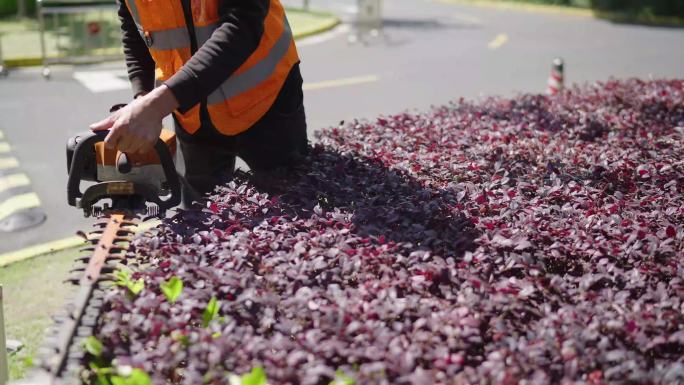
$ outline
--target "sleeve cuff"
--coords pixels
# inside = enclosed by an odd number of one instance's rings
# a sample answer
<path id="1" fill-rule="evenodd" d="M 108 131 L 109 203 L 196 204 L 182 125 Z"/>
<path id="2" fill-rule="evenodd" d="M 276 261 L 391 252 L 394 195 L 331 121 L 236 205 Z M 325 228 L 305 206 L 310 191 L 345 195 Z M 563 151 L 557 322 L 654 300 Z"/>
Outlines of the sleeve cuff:
<path id="1" fill-rule="evenodd" d="M 168 80 L 164 84 L 171 90 L 179 104 L 178 111 L 182 113 L 186 112 L 196 105 L 202 100 L 198 91 L 200 88 L 196 78 L 183 69 L 181 69 Z"/>
<path id="2" fill-rule="evenodd" d="M 134 97 L 135 96 L 146 93 L 149 93 L 154 87 L 154 80 L 136 76 L 137 77 L 129 77 L 132 87 Z"/>

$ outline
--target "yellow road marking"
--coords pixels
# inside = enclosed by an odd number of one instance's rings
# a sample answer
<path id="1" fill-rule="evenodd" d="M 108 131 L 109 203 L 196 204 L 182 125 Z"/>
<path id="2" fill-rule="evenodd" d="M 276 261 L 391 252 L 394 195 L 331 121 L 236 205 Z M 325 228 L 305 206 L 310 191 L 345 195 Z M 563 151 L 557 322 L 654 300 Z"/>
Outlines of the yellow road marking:
<path id="1" fill-rule="evenodd" d="M 7 266 L 13 263 L 68 249 L 75 248 L 86 244 L 83 238 L 78 235 L 69 237 L 37 245 L 32 246 L 22 249 L 5 253 L 0 255 L 0 268 Z M 156 219 L 141 223 L 133 230 L 137 233 L 143 232 L 159 225 L 161 221 Z M 75 256 L 80 253 L 75 252 Z"/>
<path id="2" fill-rule="evenodd" d="M 508 35 L 502 33 L 495 37 L 488 45 L 489 49 L 495 50 L 506 44 L 509 39 Z"/>
<path id="3" fill-rule="evenodd" d="M 49 242 L 19 250 L 6 253 L 0 255 L 0 268 L 11 264 L 17 262 L 29 259 L 54 252 L 86 245 L 85 241 L 82 237 L 76 236 L 66 238 Z M 74 255 L 79 254 L 75 251 Z"/>
<path id="4" fill-rule="evenodd" d="M 25 209 L 34 208 L 40 206 L 40 200 L 36 193 L 28 193 L 24 194 L 18 195 L 9 198 L 0 204 L 0 220 L 1 220 L 18 211 Z"/>
<path id="5" fill-rule="evenodd" d="M 10 158 L 5 157 L 7 158 L 0 158 L 0 170 L 4 169 L 8 169 L 18 167 L 19 164 L 16 158 L 8 157 Z"/>
<path id="6" fill-rule="evenodd" d="M 0 142 L 0 153 L 8 153 L 11 151 L 11 147 L 9 144 L 9 143 L 4 142 Z"/>
<path id="7" fill-rule="evenodd" d="M 333 80 L 310 83 L 303 84 L 303 90 L 316 90 L 328 88 L 347 86 L 376 82 L 379 81 L 379 77 L 375 75 L 369 75 L 365 76 L 361 76 Z"/>
<path id="8" fill-rule="evenodd" d="M 7 190 L 18 187 L 25 186 L 30 184 L 30 179 L 24 174 L 20 173 L 18 174 L 14 174 L 2 177 L 0 175 L 0 193 Z"/>

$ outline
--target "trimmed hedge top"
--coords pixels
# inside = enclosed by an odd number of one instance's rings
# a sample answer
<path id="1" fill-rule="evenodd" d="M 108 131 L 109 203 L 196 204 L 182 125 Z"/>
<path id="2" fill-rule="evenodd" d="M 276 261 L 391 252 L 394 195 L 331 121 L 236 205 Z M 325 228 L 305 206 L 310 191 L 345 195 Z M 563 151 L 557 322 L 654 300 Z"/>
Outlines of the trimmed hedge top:
<path id="1" fill-rule="evenodd" d="M 98 359 L 146 373 L 153 383 L 225 384 L 231 374 L 247 375 L 262 367 L 271 385 L 325 384 L 342 375 L 347 384 L 451 384 L 484 383 L 513 384 L 524 379 L 534 384 L 621 382 L 667 384 L 684 382 L 684 312 L 684 81 L 626 81 L 600 83 L 570 90 L 556 98 L 531 95 L 473 103 L 461 101 L 420 114 L 407 113 L 327 129 L 300 168 L 259 188 L 240 174 L 191 211 L 181 211 L 157 230 L 136 240 L 130 258 L 138 258 L 129 279 L 109 293 L 97 337 L 102 343 Z"/>

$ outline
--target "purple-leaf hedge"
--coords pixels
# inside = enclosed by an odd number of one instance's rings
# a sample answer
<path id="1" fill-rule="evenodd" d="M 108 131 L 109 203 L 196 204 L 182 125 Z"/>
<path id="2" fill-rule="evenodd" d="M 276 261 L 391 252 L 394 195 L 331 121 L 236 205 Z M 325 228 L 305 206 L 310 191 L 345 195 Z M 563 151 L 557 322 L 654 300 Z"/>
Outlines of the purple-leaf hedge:
<path id="1" fill-rule="evenodd" d="M 241 374 L 263 366 L 270 384 L 329 384 L 339 369 L 360 384 L 606 384 L 611 383 L 684 384 L 684 81 L 613 81 L 571 89 L 556 98 L 528 94 L 511 99 L 489 99 L 476 103 L 461 101 L 423 113 L 407 113 L 341 125 L 321 132 L 318 143 L 295 171 L 258 187 L 241 173 L 192 211 L 180 211 L 157 230 L 135 240 L 133 252 L 141 260 L 131 279 L 143 279 L 146 287 L 136 296 L 120 286 L 111 290 L 97 335 L 106 357 L 146 371 L 155 383 L 226 384 L 227 372 Z M 182 292 L 173 304 L 167 300 L 159 286 L 175 277 L 182 281 Z"/>

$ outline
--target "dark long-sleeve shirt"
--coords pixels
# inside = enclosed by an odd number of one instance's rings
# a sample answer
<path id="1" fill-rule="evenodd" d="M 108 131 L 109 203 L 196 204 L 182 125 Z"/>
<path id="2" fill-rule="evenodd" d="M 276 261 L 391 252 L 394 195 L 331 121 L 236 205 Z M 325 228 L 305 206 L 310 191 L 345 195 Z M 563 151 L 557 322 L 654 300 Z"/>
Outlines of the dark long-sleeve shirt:
<path id="1" fill-rule="evenodd" d="M 269 0 L 219 0 L 220 25 L 207 42 L 200 47 L 191 47 L 196 51 L 192 57 L 180 70 L 164 83 L 169 87 L 179 103 L 178 111 L 185 112 L 199 103 L 204 103 L 208 95 L 213 91 L 245 62 L 257 48 L 263 33 L 264 20 L 269 10 Z M 129 76 L 135 95 L 152 90 L 154 86 L 154 62 L 144 41 L 124 1 L 119 0 L 119 15 L 122 27 L 122 39 Z M 301 82 L 287 81 L 286 87 L 298 86 L 301 90 Z M 190 6 L 190 0 L 167 0 L 171 1 L 182 1 L 187 11 Z M 297 65 L 289 75 L 300 77 Z"/>

